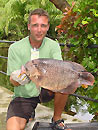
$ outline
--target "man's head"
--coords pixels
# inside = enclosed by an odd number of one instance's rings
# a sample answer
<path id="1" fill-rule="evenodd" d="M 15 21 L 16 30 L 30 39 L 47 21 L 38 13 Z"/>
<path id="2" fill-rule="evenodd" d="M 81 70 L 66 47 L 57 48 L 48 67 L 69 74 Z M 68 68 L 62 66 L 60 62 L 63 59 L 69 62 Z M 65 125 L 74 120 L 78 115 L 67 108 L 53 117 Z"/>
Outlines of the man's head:
<path id="1" fill-rule="evenodd" d="M 28 29 L 30 32 L 30 39 L 33 41 L 31 42 L 36 42 L 39 43 L 37 42 L 41 43 L 43 40 L 43 39 L 46 35 L 49 28 L 49 23 L 50 19 L 49 21 L 49 16 L 47 12 L 44 10 L 40 8 L 38 9 L 36 9 L 31 12 L 29 16 L 28 23 Z"/>
<path id="2" fill-rule="evenodd" d="M 48 12 L 41 8 L 37 8 L 39 9 L 36 9 L 30 12 L 28 19 L 28 23 L 29 25 L 31 21 L 31 17 L 32 15 L 45 16 L 48 18 L 48 25 L 50 23 L 50 19 L 48 13 Z"/>

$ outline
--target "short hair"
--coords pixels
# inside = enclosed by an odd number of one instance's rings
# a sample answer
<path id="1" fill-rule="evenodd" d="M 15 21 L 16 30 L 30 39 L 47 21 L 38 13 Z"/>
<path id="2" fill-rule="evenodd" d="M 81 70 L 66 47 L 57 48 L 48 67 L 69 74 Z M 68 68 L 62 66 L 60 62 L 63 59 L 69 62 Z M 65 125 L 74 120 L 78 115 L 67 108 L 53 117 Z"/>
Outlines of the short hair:
<path id="1" fill-rule="evenodd" d="M 36 9 L 30 12 L 28 19 L 28 25 L 31 21 L 31 17 L 32 15 L 45 16 L 48 18 L 48 22 L 49 24 L 50 20 L 48 12 L 41 8 L 37 8 L 39 9 Z"/>

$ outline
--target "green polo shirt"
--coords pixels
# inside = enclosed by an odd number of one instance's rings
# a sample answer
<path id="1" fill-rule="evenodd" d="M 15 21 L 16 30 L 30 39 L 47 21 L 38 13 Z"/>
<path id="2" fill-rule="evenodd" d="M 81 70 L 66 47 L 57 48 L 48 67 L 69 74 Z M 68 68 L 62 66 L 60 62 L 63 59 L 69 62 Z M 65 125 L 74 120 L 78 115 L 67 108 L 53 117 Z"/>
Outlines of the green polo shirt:
<path id="1" fill-rule="evenodd" d="M 23 64 L 24 66 L 26 62 L 30 60 L 31 60 L 31 52 L 32 46 L 31 46 L 29 41 L 29 37 L 26 37 L 21 40 L 14 43 L 9 47 L 8 55 L 7 70 L 7 75 L 9 75 L 14 71 L 20 69 Z M 50 58 L 55 59 L 62 60 L 61 52 L 59 44 L 57 42 L 46 37 L 45 37 L 42 43 L 42 44 L 38 50 L 39 52 L 39 58 Z M 39 90 L 37 89 L 35 84 L 31 81 L 30 83 L 23 85 L 17 86 L 19 87 L 14 87 L 14 97 L 22 97 L 26 98 L 35 97 L 39 95 Z"/>

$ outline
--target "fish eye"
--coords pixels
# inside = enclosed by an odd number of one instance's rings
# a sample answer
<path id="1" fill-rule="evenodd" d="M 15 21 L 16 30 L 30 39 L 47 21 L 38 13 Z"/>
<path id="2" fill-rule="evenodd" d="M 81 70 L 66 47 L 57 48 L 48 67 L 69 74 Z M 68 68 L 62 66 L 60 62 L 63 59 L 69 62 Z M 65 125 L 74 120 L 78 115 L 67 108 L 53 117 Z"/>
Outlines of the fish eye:
<path id="1" fill-rule="evenodd" d="M 28 70 L 28 68 L 24 68 L 26 69 L 27 72 Z"/>
<path id="2" fill-rule="evenodd" d="M 36 67 L 39 65 L 35 64 L 33 65 Z"/>

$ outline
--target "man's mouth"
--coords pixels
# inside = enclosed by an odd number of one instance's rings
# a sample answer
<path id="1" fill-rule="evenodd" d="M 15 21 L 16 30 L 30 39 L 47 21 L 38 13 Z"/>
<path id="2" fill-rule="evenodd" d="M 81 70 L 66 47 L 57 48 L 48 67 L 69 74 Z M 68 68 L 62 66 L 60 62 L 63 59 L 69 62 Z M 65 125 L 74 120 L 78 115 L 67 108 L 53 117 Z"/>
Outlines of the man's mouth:
<path id="1" fill-rule="evenodd" d="M 41 37 L 43 35 L 41 34 L 36 34 L 37 37 Z"/>

